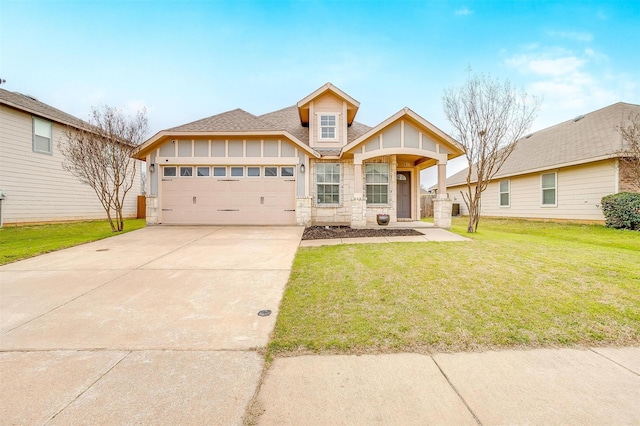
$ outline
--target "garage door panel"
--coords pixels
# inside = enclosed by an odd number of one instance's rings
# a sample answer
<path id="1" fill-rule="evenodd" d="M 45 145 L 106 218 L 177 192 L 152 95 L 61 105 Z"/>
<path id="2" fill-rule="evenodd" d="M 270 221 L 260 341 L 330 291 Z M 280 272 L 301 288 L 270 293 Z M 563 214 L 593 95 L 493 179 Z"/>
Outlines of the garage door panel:
<path id="1" fill-rule="evenodd" d="M 236 179 L 196 178 L 185 178 L 163 179 L 161 196 L 162 210 L 161 223 L 174 224 L 210 224 L 233 225 L 239 224 L 256 225 L 272 224 L 277 225 L 288 225 L 295 224 L 295 181 L 290 178 L 245 178 Z"/>

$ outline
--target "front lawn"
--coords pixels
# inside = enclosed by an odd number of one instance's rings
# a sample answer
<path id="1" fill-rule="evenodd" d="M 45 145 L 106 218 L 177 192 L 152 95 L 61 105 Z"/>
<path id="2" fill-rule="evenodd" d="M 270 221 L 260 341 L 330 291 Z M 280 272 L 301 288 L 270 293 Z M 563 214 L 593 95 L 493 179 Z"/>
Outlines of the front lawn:
<path id="1" fill-rule="evenodd" d="M 81 244 L 106 238 L 118 234 L 112 232 L 108 221 L 104 220 L 41 225 L 23 226 L 6 226 L 0 229 L 0 265 L 57 250 Z M 123 233 L 145 227 L 145 219 L 126 219 Z"/>
<path id="2" fill-rule="evenodd" d="M 299 249 L 282 303 L 269 350 L 274 356 L 310 352 L 367 353 L 407 351 L 421 352 L 473 350 L 495 348 L 582 345 L 640 345 L 640 232 L 608 229 L 597 225 L 562 224 L 513 220 L 481 219 L 478 234 L 466 234 L 466 218 L 454 219 L 453 231 L 473 239 L 469 242 L 451 243 L 405 243 L 342 245 Z"/>

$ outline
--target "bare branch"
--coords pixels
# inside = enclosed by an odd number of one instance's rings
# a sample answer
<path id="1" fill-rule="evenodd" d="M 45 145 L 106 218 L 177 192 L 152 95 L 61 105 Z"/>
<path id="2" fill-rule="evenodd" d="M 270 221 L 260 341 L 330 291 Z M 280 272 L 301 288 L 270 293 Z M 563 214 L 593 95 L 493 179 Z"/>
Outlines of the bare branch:
<path id="1" fill-rule="evenodd" d="M 148 122 L 145 111 L 140 112 L 132 119 L 124 116 L 120 110 L 106 106 L 99 108 L 92 108 L 89 121 L 90 127 L 83 129 L 67 126 L 64 140 L 59 141 L 58 146 L 64 157 L 63 168 L 93 189 L 106 213 L 113 231 L 121 231 L 124 225 L 122 211 L 126 195 L 136 181 L 136 162 L 133 155 L 143 141 L 148 129 Z"/>
<path id="2" fill-rule="evenodd" d="M 527 132 L 536 116 L 540 106 L 540 100 L 514 88 L 507 79 L 503 82 L 484 75 L 469 76 L 465 84 L 458 88 L 448 88 L 443 95 L 443 105 L 445 114 L 454 128 L 453 135 L 464 147 L 468 164 L 467 181 L 467 193 L 463 198 L 469 210 L 469 219 L 468 232 L 476 232 L 479 221 L 481 195 L 493 177 L 497 174 L 513 151 L 519 139 Z"/>
<path id="3" fill-rule="evenodd" d="M 626 119 L 628 120 L 615 128 L 621 136 L 622 140 L 622 147 L 619 152 L 620 156 L 620 170 L 622 178 L 630 184 L 635 190 L 640 191 L 640 113 L 630 113 Z"/>

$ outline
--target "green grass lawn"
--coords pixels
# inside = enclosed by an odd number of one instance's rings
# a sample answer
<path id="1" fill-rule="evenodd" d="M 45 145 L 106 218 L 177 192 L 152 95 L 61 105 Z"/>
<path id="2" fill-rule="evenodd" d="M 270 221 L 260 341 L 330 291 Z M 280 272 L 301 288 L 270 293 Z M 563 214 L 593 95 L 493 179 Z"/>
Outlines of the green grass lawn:
<path id="1" fill-rule="evenodd" d="M 481 219 L 478 234 L 466 234 L 466 218 L 454 219 L 453 231 L 471 238 L 471 242 L 453 243 L 405 243 L 342 245 L 299 249 L 269 347 L 270 354 L 283 356 L 309 352 L 367 353 L 408 351 L 421 352 L 475 350 L 494 348 L 587 345 L 640 345 L 640 232 L 609 229 L 601 226 L 489 219 Z"/>
<path id="2" fill-rule="evenodd" d="M 111 231 L 108 221 L 91 221 L 55 224 L 24 226 L 6 226 L 0 229 L 0 265 L 45 253 L 81 244 L 106 238 L 118 234 Z M 125 220 L 124 232 L 140 229 L 145 226 L 145 219 Z"/>

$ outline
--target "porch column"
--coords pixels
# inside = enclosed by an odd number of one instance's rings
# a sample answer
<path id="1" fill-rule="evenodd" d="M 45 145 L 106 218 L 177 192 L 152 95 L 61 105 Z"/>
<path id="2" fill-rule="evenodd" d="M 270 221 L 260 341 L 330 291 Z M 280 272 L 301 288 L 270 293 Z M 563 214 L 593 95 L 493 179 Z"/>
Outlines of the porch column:
<path id="1" fill-rule="evenodd" d="M 354 198 L 363 198 L 363 189 L 362 168 L 362 161 L 354 160 Z"/>
<path id="2" fill-rule="evenodd" d="M 437 168 L 438 166 L 438 191 L 437 196 L 434 200 L 434 223 L 436 227 L 447 229 L 450 229 L 451 225 L 452 202 L 448 197 L 446 190 L 446 160 L 444 161 L 438 161 Z"/>
<path id="3" fill-rule="evenodd" d="M 448 198 L 446 191 L 446 163 L 438 162 L 437 167 L 438 175 L 437 198 Z"/>
<path id="4" fill-rule="evenodd" d="M 352 209 L 351 226 L 358 227 L 366 226 L 366 201 L 363 195 L 362 163 L 362 160 L 354 159 L 354 193 L 352 203 Z"/>

